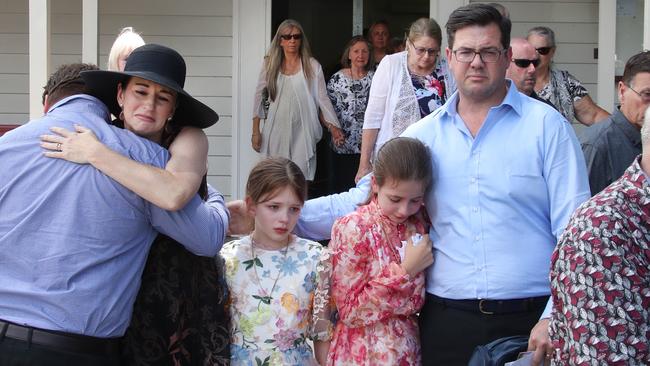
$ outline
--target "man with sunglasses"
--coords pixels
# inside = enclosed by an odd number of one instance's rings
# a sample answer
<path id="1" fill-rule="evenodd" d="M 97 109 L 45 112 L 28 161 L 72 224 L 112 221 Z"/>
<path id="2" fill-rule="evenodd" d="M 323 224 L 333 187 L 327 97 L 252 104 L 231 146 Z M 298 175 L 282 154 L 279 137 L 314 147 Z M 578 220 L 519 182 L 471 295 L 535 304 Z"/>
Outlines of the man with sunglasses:
<path id="1" fill-rule="evenodd" d="M 511 62 L 506 72 L 506 78 L 511 79 L 520 92 L 542 102 L 554 107 L 551 103 L 546 100 L 541 98 L 535 93 L 534 89 L 536 78 L 536 69 L 540 63 L 539 56 L 533 46 L 525 38 L 512 38 L 511 43 L 512 55 Z"/>
<path id="2" fill-rule="evenodd" d="M 632 56 L 626 63 L 622 79 L 618 84 L 617 89 L 620 105 L 611 116 L 600 122 L 583 130 L 579 135 L 589 174 L 589 180 L 592 196 L 604 189 L 621 176 L 632 162 L 641 152 L 641 136 L 640 131 L 643 124 L 644 114 L 650 103 L 650 50 Z"/>

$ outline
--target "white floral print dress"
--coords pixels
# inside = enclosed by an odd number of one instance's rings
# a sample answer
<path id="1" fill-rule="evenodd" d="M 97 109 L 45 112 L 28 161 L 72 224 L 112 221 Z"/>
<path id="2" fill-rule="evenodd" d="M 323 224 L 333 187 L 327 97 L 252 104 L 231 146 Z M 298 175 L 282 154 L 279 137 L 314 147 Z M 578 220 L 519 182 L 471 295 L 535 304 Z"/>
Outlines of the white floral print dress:
<path id="1" fill-rule="evenodd" d="M 280 365 L 317 365 L 310 345 L 307 340 L 329 340 L 332 332 L 332 326 L 328 319 L 321 321 L 313 317 L 314 294 L 321 281 L 327 287 L 328 278 L 320 279 L 317 268 L 321 257 L 322 246 L 318 243 L 294 236 L 285 253 L 285 249 L 275 250 L 266 250 L 256 247 L 252 250 L 252 239 L 248 236 L 225 244 L 220 253 L 226 262 L 226 278 L 231 294 L 231 304 L 230 309 L 232 317 L 231 348 L 231 365 L 267 366 Z M 319 324 L 318 328 L 313 326 L 313 318 Z"/>

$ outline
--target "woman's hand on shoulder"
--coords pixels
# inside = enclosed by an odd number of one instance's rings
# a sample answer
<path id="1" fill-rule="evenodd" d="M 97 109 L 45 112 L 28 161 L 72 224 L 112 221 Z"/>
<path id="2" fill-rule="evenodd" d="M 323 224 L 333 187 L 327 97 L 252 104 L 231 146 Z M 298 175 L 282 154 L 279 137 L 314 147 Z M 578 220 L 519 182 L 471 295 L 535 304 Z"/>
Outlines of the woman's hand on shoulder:
<path id="1" fill-rule="evenodd" d="M 90 164 L 93 157 L 104 145 L 97 138 L 93 131 L 80 125 L 75 125 L 75 131 L 71 131 L 61 127 L 51 127 L 52 134 L 41 135 L 41 147 L 45 149 L 44 155 L 48 157 L 61 159 L 80 164 Z"/>
<path id="2" fill-rule="evenodd" d="M 359 180 L 368 174 L 372 172 L 372 164 L 370 163 L 365 164 L 361 162 L 358 168 L 357 175 L 356 173 L 355 180 L 355 184 L 359 182 Z"/>

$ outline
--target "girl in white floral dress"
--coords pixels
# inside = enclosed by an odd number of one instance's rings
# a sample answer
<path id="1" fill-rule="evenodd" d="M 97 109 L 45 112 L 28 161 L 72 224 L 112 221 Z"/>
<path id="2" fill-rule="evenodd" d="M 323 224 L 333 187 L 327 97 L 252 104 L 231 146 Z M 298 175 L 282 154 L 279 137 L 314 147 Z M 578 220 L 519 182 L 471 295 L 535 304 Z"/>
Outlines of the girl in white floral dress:
<path id="1" fill-rule="evenodd" d="M 259 162 L 250 173 L 246 189 L 246 202 L 248 209 L 255 219 L 255 229 L 250 235 L 226 244 L 220 252 L 226 262 L 226 277 L 231 293 L 232 332 L 231 337 L 231 365 L 316 365 L 325 363 L 333 326 L 326 317 L 329 311 L 323 310 L 323 320 L 314 311 L 314 297 L 317 287 L 326 286 L 327 278 L 321 280 L 317 269 L 321 256 L 321 247 L 319 243 L 297 237 L 291 233 L 297 221 L 306 196 L 306 183 L 304 175 L 296 164 L 285 158 L 272 158 Z M 311 347 L 308 338 L 314 342 L 315 354 Z"/>

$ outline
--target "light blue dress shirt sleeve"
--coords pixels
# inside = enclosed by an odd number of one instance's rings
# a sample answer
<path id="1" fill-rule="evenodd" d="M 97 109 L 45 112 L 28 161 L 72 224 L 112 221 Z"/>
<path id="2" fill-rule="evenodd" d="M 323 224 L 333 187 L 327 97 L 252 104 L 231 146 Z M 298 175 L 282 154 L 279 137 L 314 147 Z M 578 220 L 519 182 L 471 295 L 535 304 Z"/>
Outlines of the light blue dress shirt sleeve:
<path id="1" fill-rule="evenodd" d="M 354 211 L 357 207 L 367 199 L 371 189 L 371 174 L 368 174 L 358 181 L 356 186 L 350 189 L 349 191 L 316 198 L 307 201 L 302 209 L 300 217 L 294 231 L 295 234 L 301 237 L 313 240 L 326 240 L 330 238 L 332 225 L 336 219 Z"/>
<path id="2" fill-rule="evenodd" d="M 544 169 L 544 173 L 549 191 L 551 228 L 557 242 L 566 227 L 571 216 L 577 207 L 589 198 L 586 191 L 589 187 L 588 183 L 586 165 L 579 142 L 571 125 L 567 123 L 561 123 L 561 128 L 552 135 L 548 141 L 547 152 L 547 158 Z M 552 310 L 552 300 L 550 297 L 540 319 L 549 318 Z M 547 118 L 558 118 L 557 114 L 550 114 Z"/>
<path id="3" fill-rule="evenodd" d="M 204 256 L 215 256 L 224 243 L 226 230 L 229 222 L 229 213 L 225 206 L 225 201 L 222 195 L 208 184 L 208 199 L 204 202 L 197 194 L 182 210 L 174 211 L 166 211 L 148 202 L 152 226 L 159 232 L 172 238 L 180 243 L 194 254 Z"/>
<path id="4" fill-rule="evenodd" d="M 571 216 L 577 207 L 590 197 L 589 191 L 588 175 L 583 153 L 573 128 L 561 118 L 559 114 L 552 113 L 545 116 L 550 120 L 555 119 L 560 120 L 558 129 L 553 130 L 549 135 L 546 142 L 544 165 L 544 175 L 547 185 L 550 202 L 550 216 L 552 233 L 558 241 Z"/>

